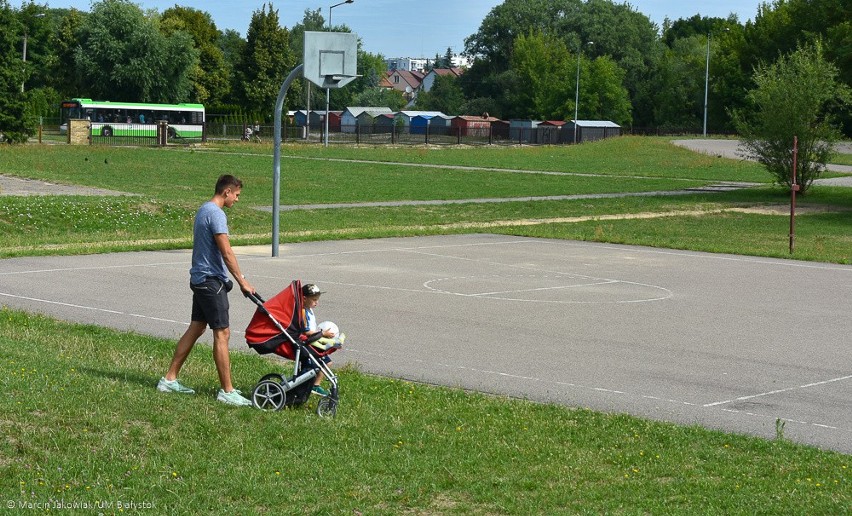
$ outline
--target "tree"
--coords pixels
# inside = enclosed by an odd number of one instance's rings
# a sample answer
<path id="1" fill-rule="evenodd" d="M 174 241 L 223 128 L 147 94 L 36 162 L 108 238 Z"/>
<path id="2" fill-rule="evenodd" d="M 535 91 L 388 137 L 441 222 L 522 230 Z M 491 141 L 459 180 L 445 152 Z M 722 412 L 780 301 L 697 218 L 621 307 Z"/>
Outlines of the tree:
<path id="1" fill-rule="evenodd" d="M 191 74 L 198 62 L 198 51 L 194 48 L 191 36 L 183 31 L 176 31 L 170 36 L 163 35 L 158 28 L 156 17 L 147 17 L 138 6 L 126 0 L 105 0 L 92 5 L 92 10 L 81 27 L 79 45 L 75 52 L 75 63 L 80 74 L 84 91 L 79 93 L 101 99 L 146 102 L 181 102 L 189 99 L 191 88 Z"/>
<path id="2" fill-rule="evenodd" d="M 393 111 L 398 111 L 404 107 L 407 102 L 402 92 L 394 89 L 374 88 L 365 90 L 354 97 L 352 103 L 358 106 L 388 107 Z"/>
<path id="3" fill-rule="evenodd" d="M 32 121 L 26 119 L 26 106 L 24 96 L 21 92 L 21 85 L 25 75 L 21 56 L 18 52 L 22 41 L 22 26 L 6 0 L 0 0 L 0 142 L 24 142 L 31 131 Z"/>
<path id="4" fill-rule="evenodd" d="M 625 73 L 609 56 L 600 56 L 588 63 L 586 75 L 581 73 L 581 95 L 579 111 L 583 118 L 595 120 L 609 120 L 624 126 L 632 126 L 632 111 L 628 91 L 623 85 Z"/>
<path id="5" fill-rule="evenodd" d="M 850 22 L 850 0 L 777 0 L 760 4 L 755 20 L 747 22 L 744 28 L 743 42 L 739 50 L 740 66 L 744 74 L 749 75 L 757 62 L 773 62 L 779 55 L 788 54 L 802 45 L 821 40 L 825 58 L 836 66 L 840 71 L 840 80 L 847 85 L 852 86 L 852 22 Z M 843 118 L 846 136 L 852 135 L 852 113 L 847 112 Z"/>
<path id="6" fill-rule="evenodd" d="M 184 31 L 192 36 L 194 45 L 199 52 L 199 61 L 191 76 L 192 88 L 190 100 L 200 103 L 213 104 L 220 104 L 227 98 L 230 92 L 230 84 L 229 71 L 225 64 L 224 54 L 219 45 L 221 33 L 216 26 L 209 13 L 192 8 L 175 6 L 163 12 L 161 22 L 163 32 L 168 35 L 172 34 L 177 31 Z"/>
<path id="7" fill-rule="evenodd" d="M 237 31 L 231 29 L 227 29 L 220 35 L 217 46 L 222 50 L 225 70 L 227 74 L 229 82 L 229 92 L 231 93 L 227 99 L 223 99 L 219 105 L 214 107 L 214 109 L 229 107 L 218 112 L 233 112 L 238 103 L 235 93 L 242 91 L 240 80 L 238 76 L 238 70 L 241 69 L 241 63 L 242 57 L 245 51 L 246 42 Z"/>
<path id="8" fill-rule="evenodd" d="M 297 64 L 290 46 L 289 32 L 279 24 L 278 12 L 270 2 L 262 6 L 261 10 L 253 12 L 247 35 L 246 44 L 238 72 L 243 100 L 247 110 L 265 114 L 271 114 L 275 106 L 280 88 L 287 76 Z M 285 102 L 289 106 L 297 106 L 300 93 L 292 87 Z"/>
<path id="9" fill-rule="evenodd" d="M 51 38 L 51 45 L 55 51 L 55 61 L 51 63 L 49 69 L 50 83 L 63 96 L 67 98 L 79 96 L 84 89 L 82 83 L 82 75 L 74 65 L 76 49 L 79 44 L 78 37 L 87 14 L 71 8 L 59 21 L 57 30 Z"/>
<path id="10" fill-rule="evenodd" d="M 333 109 L 342 109 L 349 105 L 366 106 L 371 104 L 363 104 L 355 102 L 355 98 L 366 91 L 378 89 L 382 77 L 386 69 L 385 59 L 381 55 L 368 53 L 362 49 L 360 39 L 358 47 L 357 70 L 358 78 L 353 81 L 342 88 L 331 90 L 331 105 Z"/>
<path id="11" fill-rule="evenodd" d="M 465 40 L 465 53 L 482 61 L 481 65 L 475 63 L 462 82 L 467 98 L 491 97 L 501 103 L 499 86 L 512 79 L 511 75 L 501 76 L 508 70 L 515 50 L 514 43 L 518 36 L 537 32 L 562 41 L 567 49 L 575 51 L 590 40 L 595 43 L 589 50 L 593 57 L 608 55 L 624 72 L 623 86 L 627 89 L 633 110 L 632 117 L 639 124 L 650 124 L 653 116 L 653 80 L 657 74 L 663 48 L 658 36 L 656 27 L 647 16 L 637 12 L 627 3 L 617 4 L 610 0 L 505 0 L 502 4 L 493 8 L 483 21 L 476 33 Z M 503 113 L 512 112 L 512 106 L 502 103 Z"/>
<path id="12" fill-rule="evenodd" d="M 49 64 L 55 60 L 55 51 L 51 44 L 51 36 L 54 31 L 53 20 L 44 6 L 30 2 L 22 6 L 18 13 L 24 32 L 27 36 L 27 55 L 25 71 L 25 92 L 49 84 L 50 72 Z"/>
<path id="13" fill-rule="evenodd" d="M 813 180 L 817 178 L 834 151 L 834 145 L 840 137 L 840 132 L 834 123 L 835 113 L 848 108 L 852 98 L 852 89 L 838 81 L 838 69 L 825 59 L 821 44 L 801 46 L 791 54 L 782 56 L 772 64 L 757 66 L 753 78 L 756 87 L 747 93 L 750 110 L 736 111 L 733 116 L 743 144 L 750 157 L 762 163 L 775 178 L 776 183 L 791 186 L 793 136 L 798 137 L 798 158 L 796 166 L 803 193 L 809 188 Z"/>
<path id="14" fill-rule="evenodd" d="M 430 91 L 420 93 L 417 98 L 416 103 L 416 108 L 420 110 L 433 111 L 438 111 L 452 115 L 462 114 L 462 110 L 466 101 L 463 93 L 458 83 L 458 79 L 453 75 L 436 75 L 434 83 Z"/>
<path id="15" fill-rule="evenodd" d="M 567 79 L 574 76 L 572 63 L 577 62 L 571 58 L 563 40 L 537 32 L 527 35 L 521 35 L 516 39 L 511 62 L 511 66 L 518 79 L 517 87 L 511 95 L 518 110 L 516 114 L 523 118 L 543 118 L 549 120 L 561 120 L 573 115 L 573 96 L 569 96 L 569 89 L 572 93 L 575 88 L 568 88 Z"/>

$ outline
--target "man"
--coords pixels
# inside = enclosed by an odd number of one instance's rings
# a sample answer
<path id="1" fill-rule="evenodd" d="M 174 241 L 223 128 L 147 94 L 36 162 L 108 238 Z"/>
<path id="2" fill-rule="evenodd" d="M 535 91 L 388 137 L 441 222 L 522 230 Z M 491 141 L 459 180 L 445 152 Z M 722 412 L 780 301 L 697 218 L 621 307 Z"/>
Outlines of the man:
<path id="1" fill-rule="evenodd" d="M 233 387 L 231 378 L 229 348 L 229 312 L 228 293 L 234 284 L 227 277 L 228 270 L 244 294 L 256 292 L 254 287 L 244 278 L 230 244 L 226 215 L 222 208 L 231 208 L 239 199 L 243 182 L 231 175 L 223 175 L 218 179 L 213 198 L 200 207 L 196 214 L 193 229 L 193 242 L 192 265 L 190 272 L 190 287 L 193 292 L 193 299 L 191 324 L 178 342 L 168 371 L 157 385 L 158 391 L 194 394 L 194 390 L 181 384 L 177 379 L 179 372 L 193 347 L 209 325 L 214 335 L 213 354 L 221 386 L 216 400 L 230 405 L 247 406 L 252 403 Z"/>

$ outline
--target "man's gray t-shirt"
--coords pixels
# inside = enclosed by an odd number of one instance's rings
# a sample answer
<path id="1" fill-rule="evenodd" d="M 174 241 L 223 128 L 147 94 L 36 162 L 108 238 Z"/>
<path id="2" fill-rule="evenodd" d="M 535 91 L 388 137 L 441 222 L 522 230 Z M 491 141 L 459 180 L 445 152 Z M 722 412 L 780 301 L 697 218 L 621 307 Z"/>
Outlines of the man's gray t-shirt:
<path id="1" fill-rule="evenodd" d="M 213 202 L 209 201 L 200 207 L 195 217 L 193 231 L 193 242 L 192 265 L 190 272 L 190 283 L 196 285 L 201 283 L 208 277 L 216 277 L 224 281 L 228 281 L 227 270 L 223 258 L 214 238 L 215 234 L 228 234 L 227 218 L 224 211 Z"/>

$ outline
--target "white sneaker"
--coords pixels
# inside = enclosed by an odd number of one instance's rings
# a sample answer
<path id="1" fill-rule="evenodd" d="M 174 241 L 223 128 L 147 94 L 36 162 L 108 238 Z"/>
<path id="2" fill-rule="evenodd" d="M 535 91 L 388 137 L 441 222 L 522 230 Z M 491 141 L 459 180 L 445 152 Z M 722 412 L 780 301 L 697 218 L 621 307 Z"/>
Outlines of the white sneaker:
<path id="1" fill-rule="evenodd" d="M 219 389 L 217 396 L 217 400 L 228 405 L 239 406 L 251 406 L 252 402 L 248 399 L 242 396 L 241 392 L 235 389 L 226 393 L 223 389 Z"/>
<path id="2" fill-rule="evenodd" d="M 186 394 L 193 394 L 196 392 L 194 390 L 181 384 L 177 379 L 169 381 L 163 377 L 158 381 L 157 389 L 162 392 L 170 392 Z"/>

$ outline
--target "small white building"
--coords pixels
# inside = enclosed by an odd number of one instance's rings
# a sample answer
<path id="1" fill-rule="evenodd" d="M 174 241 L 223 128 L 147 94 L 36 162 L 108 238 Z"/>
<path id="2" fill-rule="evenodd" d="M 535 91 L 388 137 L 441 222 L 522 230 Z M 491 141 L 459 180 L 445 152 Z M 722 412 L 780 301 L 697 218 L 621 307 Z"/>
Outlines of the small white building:
<path id="1" fill-rule="evenodd" d="M 432 59 L 423 58 L 397 57 L 399 58 L 389 58 L 385 60 L 388 71 L 400 70 L 403 71 L 424 71 L 432 64 Z"/>

